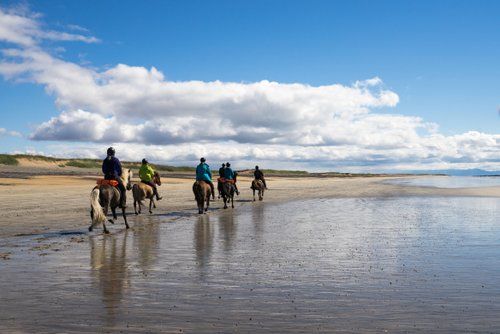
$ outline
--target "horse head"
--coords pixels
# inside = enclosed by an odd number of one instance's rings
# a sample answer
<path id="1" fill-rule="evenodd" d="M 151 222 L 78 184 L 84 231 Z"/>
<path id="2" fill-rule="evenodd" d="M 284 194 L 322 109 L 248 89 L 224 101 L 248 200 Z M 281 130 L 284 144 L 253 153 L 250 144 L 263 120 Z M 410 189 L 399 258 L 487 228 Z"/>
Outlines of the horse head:
<path id="1" fill-rule="evenodd" d="M 125 175 L 123 175 L 123 180 L 124 180 L 126 184 L 126 188 L 127 190 L 131 190 L 132 189 L 132 185 L 131 180 L 133 174 L 131 170 L 132 169 L 125 169 Z"/>
<path id="2" fill-rule="evenodd" d="M 154 183 L 160 186 L 161 186 L 161 180 L 160 175 L 159 173 L 155 171 L 153 177 L 153 179 Z"/>

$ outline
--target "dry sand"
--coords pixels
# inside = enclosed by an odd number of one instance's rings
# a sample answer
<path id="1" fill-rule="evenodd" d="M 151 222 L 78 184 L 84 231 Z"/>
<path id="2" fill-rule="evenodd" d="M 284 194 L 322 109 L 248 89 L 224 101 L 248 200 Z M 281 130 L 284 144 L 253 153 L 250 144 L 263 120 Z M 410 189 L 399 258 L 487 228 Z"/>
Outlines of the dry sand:
<path id="1" fill-rule="evenodd" d="M 41 175 L 27 178 L 0 178 L 0 238 L 19 235 L 43 233 L 56 231 L 77 230 L 85 231 L 89 224 L 89 194 L 95 183 L 96 176 L 61 176 L 53 175 L 45 176 Z M 411 187 L 384 183 L 383 181 L 393 177 L 328 178 L 298 177 L 291 178 L 271 177 L 268 180 L 270 190 L 265 193 L 265 202 L 283 202 L 291 200 L 315 198 L 370 197 L 423 196 L 467 196 L 500 197 L 500 187 L 444 189 L 427 187 Z M 164 184 L 159 188 L 164 200 L 159 202 L 153 214 L 168 215 L 174 218 L 197 213 L 191 189 L 192 179 L 167 177 L 162 180 Z M 240 177 L 238 183 L 241 194 L 237 199 L 237 206 L 252 201 L 250 186 L 251 178 Z M 130 216 L 130 222 L 134 222 L 131 192 L 128 192 L 128 207 L 127 211 Z M 210 204 L 213 209 L 219 209 L 223 206 L 220 199 Z M 43 169 L 32 169 L 28 175 L 44 173 Z"/>

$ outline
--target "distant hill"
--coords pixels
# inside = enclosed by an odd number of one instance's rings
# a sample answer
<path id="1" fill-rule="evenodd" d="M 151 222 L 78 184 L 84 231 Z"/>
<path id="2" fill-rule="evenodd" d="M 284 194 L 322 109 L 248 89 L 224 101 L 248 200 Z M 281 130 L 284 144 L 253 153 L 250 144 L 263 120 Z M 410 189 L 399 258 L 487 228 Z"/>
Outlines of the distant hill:
<path id="1" fill-rule="evenodd" d="M 103 161 L 100 159 L 74 158 L 76 159 L 50 157 L 39 155 L 34 155 L 16 154 L 12 155 L 6 154 L 0 154 L 0 165 L 21 166 L 26 165 L 27 163 L 34 163 L 38 165 L 38 167 L 43 167 L 47 168 L 54 167 L 63 168 L 68 167 L 92 169 L 100 169 Z M 196 168 L 185 166 L 178 166 L 160 165 L 152 164 L 158 171 L 173 172 L 194 172 Z M 134 168 L 138 169 L 142 163 L 138 162 L 122 161 L 122 166 L 125 168 Z"/>

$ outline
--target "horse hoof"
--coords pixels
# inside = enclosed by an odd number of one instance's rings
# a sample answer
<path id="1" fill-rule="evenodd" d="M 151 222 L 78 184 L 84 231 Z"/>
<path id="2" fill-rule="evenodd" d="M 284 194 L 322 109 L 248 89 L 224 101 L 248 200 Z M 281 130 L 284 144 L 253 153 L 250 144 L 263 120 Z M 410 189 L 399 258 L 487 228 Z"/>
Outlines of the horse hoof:
<path id="1" fill-rule="evenodd" d="M 92 233 L 93 228 L 91 225 L 88 229 L 90 233 L 91 231 Z"/>
<path id="2" fill-rule="evenodd" d="M 154 212 L 150 211 L 148 212 L 151 214 Z"/>
<path id="3" fill-rule="evenodd" d="M 107 234 L 111 233 L 107 230 L 104 230 L 105 235 L 106 234 Z"/>

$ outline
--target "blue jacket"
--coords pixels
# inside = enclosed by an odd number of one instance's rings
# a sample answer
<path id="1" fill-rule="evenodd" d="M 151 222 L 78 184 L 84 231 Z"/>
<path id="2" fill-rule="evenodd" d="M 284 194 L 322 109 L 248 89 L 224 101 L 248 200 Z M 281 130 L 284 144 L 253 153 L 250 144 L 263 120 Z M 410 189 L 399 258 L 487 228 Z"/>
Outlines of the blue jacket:
<path id="1" fill-rule="evenodd" d="M 201 180 L 206 181 L 210 181 L 212 180 L 212 176 L 210 168 L 207 163 L 201 163 L 197 166 L 196 171 L 196 180 L 199 181 Z"/>
<path id="2" fill-rule="evenodd" d="M 102 168 L 102 172 L 104 173 L 106 179 L 114 178 L 118 178 L 121 176 L 122 172 L 121 164 L 119 160 L 115 157 L 113 156 L 109 157 L 109 155 L 107 158 L 103 160 Z"/>
<path id="3" fill-rule="evenodd" d="M 235 176 L 233 171 L 230 167 L 226 167 L 225 170 L 224 178 L 227 179 L 231 180 L 234 179 L 234 175 Z"/>

